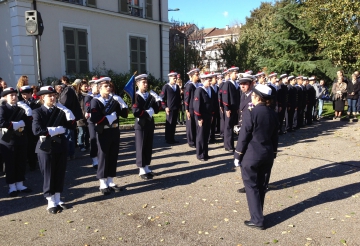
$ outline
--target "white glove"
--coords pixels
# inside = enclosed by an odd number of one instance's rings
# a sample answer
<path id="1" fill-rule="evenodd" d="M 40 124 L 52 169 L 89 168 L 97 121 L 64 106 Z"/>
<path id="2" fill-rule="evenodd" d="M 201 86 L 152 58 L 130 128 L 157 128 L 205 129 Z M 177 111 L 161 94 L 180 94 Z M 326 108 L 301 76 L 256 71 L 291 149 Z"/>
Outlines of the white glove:
<path id="1" fill-rule="evenodd" d="M 107 120 L 108 120 L 109 124 L 112 124 L 117 118 L 116 112 L 115 112 L 111 113 L 111 114 L 106 116 Z"/>
<path id="2" fill-rule="evenodd" d="M 145 111 L 151 116 L 149 117 L 153 117 L 154 111 L 152 107 L 151 107 L 147 110 Z"/>
<path id="3" fill-rule="evenodd" d="M 156 99 L 157 103 L 158 101 L 162 101 L 162 98 L 156 93 L 152 90 L 151 89 L 150 94 Z"/>
<path id="4" fill-rule="evenodd" d="M 25 114 L 28 116 L 32 116 L 32 109 L 25 103 L 21 101 L 19 101 L 18 103 L 17 101 L 17 106 L 18 106 L 24 109 L 25 110 Z"/>
<path id="5" fill-rule="evenodd" d="M 240 166 L 239 161 L 238 159 L 234 159 L 234 164 L 236 167 Z"/>
<path id="6" fill-rule="evenodd" d="M 13 128 L 15 131 L 19 129 L 20 128 L 25 126 L 25 124 L 23 120 L 18 121 L 20 122 L 12 122 L 13 126 Z"/>
<path id="7" fill-rule="evenodd" d="M 241 128 L 238 126 L 234 126 L 234 132 L 238 134 Z"/>
<path id="8" fill-rule="evenodd" d="M 50 136 L 52 137 L 58 134 L 56 132 L 56 127 L 47 127 L 48 131 Z"/>
<path id="9" fill-rule="evenodd" d="M 67 121 L 74 120 L 75 120 L 75 117 L 70 109 L 66 108 L 65 106 L 60 103 L 56 103 L 56 107 L 57 107 L 63 111 L 64 111 Z"/>
<path id="10" fill-rule="evenodd" d="M 56 127 L 56 130 L 57 134 L 64 134 L 65 132 L 65 128 L 63 126 L 60 126 Z"/>
<path id="11" fill-rule="evenodd" d="M 114 100 L 118 101 L 120 105 L 121 109 L 125 108 L 129 108 L 128 107 L 127 105 L 121 97 L 117 95 L 113 95 Z"/>

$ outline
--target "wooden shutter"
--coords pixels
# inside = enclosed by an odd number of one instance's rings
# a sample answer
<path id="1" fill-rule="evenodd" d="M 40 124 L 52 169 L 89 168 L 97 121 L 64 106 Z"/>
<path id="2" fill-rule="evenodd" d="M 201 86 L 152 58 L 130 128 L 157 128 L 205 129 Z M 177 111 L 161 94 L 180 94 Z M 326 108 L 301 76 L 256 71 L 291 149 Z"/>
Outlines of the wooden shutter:
<path id="1" fill-rule="evenodd" d="M 153 19 L 153 11 L 152 6 L 153 8 L 152 4 L 152 0 L 146 0 L 146 18 L 151 19 Z"/>
<path id="2" fill-rule="evenodd" d="M 128 9 L 128 0 L 119 0 L 119 12 L 128 14 L 129 10 Z"/>

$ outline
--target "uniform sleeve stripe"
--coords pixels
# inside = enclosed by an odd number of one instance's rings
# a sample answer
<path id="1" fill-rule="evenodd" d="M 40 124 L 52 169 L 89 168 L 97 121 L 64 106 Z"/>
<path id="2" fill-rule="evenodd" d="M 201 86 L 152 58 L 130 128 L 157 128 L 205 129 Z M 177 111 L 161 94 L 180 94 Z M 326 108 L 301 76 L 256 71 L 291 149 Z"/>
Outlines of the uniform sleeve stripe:
<path id="1" fill-rule="evenodd" d="M 224 102 L 222 102 L 225 106 L 229 106 L 230 105 Z"/>
<path id="2" fill-rule="evenodd" d="M 103 121 L 105 120 L 103 119 L 107 118 L 105 116 L 98 122 L 96 123 L 99 124 Z"/>
<path id="3" fill-rule="evenodd" d="M 202 115 L 198 112 L 194 111 L 194 112 L 197 116 L 201 116 Z"/>
<path id="4" fill-rule="evenodd" d="M 144 110 L 142 110 L 142 111 L 139 116 L 139 117 L 143 115 L 144 114 Z"/>

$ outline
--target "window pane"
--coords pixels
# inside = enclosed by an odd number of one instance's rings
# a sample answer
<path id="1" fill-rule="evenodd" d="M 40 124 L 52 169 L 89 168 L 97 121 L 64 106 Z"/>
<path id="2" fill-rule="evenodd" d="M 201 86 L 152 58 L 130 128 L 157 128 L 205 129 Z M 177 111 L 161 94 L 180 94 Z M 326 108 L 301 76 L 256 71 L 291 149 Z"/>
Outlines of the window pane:
<path id="1" fill-rule="evenodd" d="M 86 45 L 87 43 L 87 36 L 86 32 L 80 31 L 77 32 L 78 36 L 78 45 Z"/>
<path id="2" fill-rule="evenodd" d="M 86 61 L 80 61 L 79 64 L 79 73 L 87 73 L 89 71 L 88 66 L 88 62 Z"/>
<path id="3" fill-rule="evenodd" d="M 131 72 L 134 73 L 135 71 L 138 71 L 138 72 L 139 75 L 141 73 L 137 70 L 139 69 L 138 68 L 137 64 L 132 63 L 131 66 Z"/>
<path id="4" fill-rule="evenodd" d="M 131 40 L 131 50 L 137 50 L 137 40 L 138 39 L 134 38 L 129 39 Z"/>
<path id="5" fill-rule="evenodd" d="M 145 51 L 146 49 L 146 43 L 145 39 L 140 39 L 140 51 Z"/>
<path id="6" fill-rule="evenodd" d="M 87 0 L 87 4 L 92 6 L 96 6 L 96 0 Z"/>
<path id="7" fill-rule="evenodd" d="M 74 44 L 74 30 L 65 30 L 65 43 L 68 44 Z"/>
<path id="8" fill-rule="evenodd" d="M 79 46 L 78 50 L 79 52 L 79 56 L 78 58 L 83 60 L 87 60 L 88 54 L 86 46 Z"/>
<path id="9" fill-rule="evenodd" d="M 77 58 L 75 56 L 75 46 L 71 45 L 66 45 L 66 59 L 73 59 Z"/>
<path id="10" fill-rule="evenodd" d="M 145 64 L 141 64 L 140 67 L 140 73 L 146 73 L 146 65 Z"/>
<path id="11" fill-rule="evenodd" d="M 152 0 L 146 0 L 146 18 L 152 19 L 153 18 L 152 9 Z"/>
<path id="12" fill-rule="evenodd" d="M 133 5 L 139 6 L 139 0 L 133 0 Z"/>
<path id="13" fill-rule="evenodd" d="M 144 52 L 140 52 L 140 63 L 146 63 L 146 53 Z"/>
<path id="14" fill-rule="evenodd" d="M 76 64 L 75 60 L 67 60 L 67 69 L 66 73 L 69 74 L 77 73 L 76 72 Z"/>
<path id="15" fill-rule="evenodd" d="M 131 63 L 137 63 L 138 62 L 137 53 L 136 51 L 131 51 Z"/>
<path id="16" fill-rule="evenodd" d="M 127 14 L 128 10 L 128 5 L 127 1 L 129 0 L 119 0 L 120 2 L 119 6 L 120 4 L 120 12 L 126 12 Z"/>

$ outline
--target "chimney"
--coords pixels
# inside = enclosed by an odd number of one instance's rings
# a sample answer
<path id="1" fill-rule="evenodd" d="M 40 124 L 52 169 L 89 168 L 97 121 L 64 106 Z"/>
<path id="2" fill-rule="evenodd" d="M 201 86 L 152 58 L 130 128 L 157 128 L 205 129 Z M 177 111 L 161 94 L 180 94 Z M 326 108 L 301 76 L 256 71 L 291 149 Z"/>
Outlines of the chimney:
<path id="1" fill-rule="evenodd" d="M 229 25 L 226 25 L 225 30 L 226 28 L 226 32 L 229 28 Z"/>

